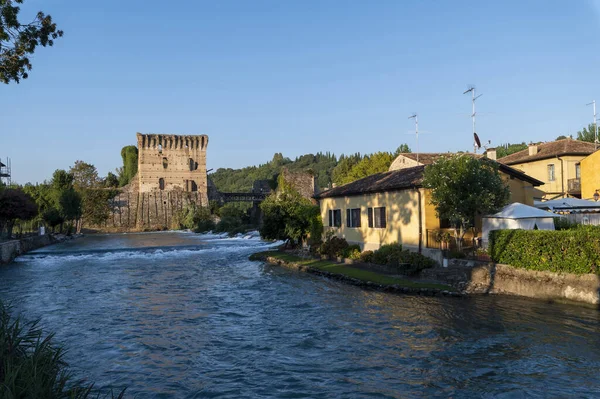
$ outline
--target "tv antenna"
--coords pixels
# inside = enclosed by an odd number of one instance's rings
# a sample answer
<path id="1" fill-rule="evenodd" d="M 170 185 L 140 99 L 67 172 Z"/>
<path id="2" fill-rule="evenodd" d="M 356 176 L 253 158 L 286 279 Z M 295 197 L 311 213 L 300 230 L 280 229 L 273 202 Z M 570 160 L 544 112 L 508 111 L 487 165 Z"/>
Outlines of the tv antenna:
<path id="1" fill-rule="evenodd" d="M 480 141 L 478 144 L 478 138 L 476 134 L 476 117 L 475 102 L 478 98 L 482 96 L 482 94 L 478 95 L 476 95 L 476 90 L 474 86 L 470 86 L 463 94 L 466 94 L 470 92 L 472 95 L 472 112 L 471 116 L 472 118 L 472 122 L 473 134 L 475 139 L 474 144 L 474 152 L 477 153 L 477 148 L 481 148 L 481 146 Z"/>
<path id="2" fill-rule="evenodd" d="M 419 163 L 419 143 L 418 139 L 419 135 L 418 124 L 418 117 L 417 113 L 412 113 L 414 114 L 407 119 L 414 119 L 415 121 L 415 125 L 416 145 L 416 162 Z"/>
<path id="3" fill-rule="evenodd" d="M 599 141 L 598 140 L 598 131 L 597 120 L 596 107 L 596 103 L 594 99 L 591 103 L 585 104 L 588 105 L 593 105 L 593 122 L 595 130 L 594 145 L 595 143 L 595 150 L 597 150 Z"/>

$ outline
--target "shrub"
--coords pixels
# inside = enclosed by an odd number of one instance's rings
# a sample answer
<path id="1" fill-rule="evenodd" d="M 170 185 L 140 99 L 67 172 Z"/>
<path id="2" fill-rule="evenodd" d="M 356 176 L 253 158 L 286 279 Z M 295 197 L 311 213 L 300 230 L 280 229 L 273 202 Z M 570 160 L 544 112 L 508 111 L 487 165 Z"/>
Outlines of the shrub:
<path id="1" fill-rule="evenodd" d="M 352 260 L 357 260 L 359 259 L 361 254 L 360 247 L 359 245 L 355 244 L 351 245 L 350 245 L 343 250 L 341 256 L 345 258 L 354 259 Z"/>
<path id="2" fill-rule="evenodd" d="M 380 249 L 372 253 L 371 260 L 372 263 L 391 266 L 395 266 L 400 274 L 411 275 L 418 274 L 421 270 L 435 266 L 435 261 L 421 254 L 402 249 L 402 245 L 397 243 L 382 245 Z"/>
<path id="3" fill-rule="evenodd" d="M 374 252 L 372 260 L 373 263 L 384 265 L 397 265 L 402 253 L 402 245 L 397 243 L 387 244 L 381 246 L 378 250 Z"/>
<path id="4" fill-rule="evenodd" d="M 560 218 L 554 218 L 554 225 L 556 230 L 568 230 L 576 228 L 581 225 L 577 223 L 566 218 L 567 217 L 564 217 Z"/>
<path id="5" fill-rule="evenodd" d="M 201 206 L 198 206 L 194 203 L 190 203 L 188 206 L 177 212 L 173 220 L 174 228 L 181 229 L 183 228 L 192 230 L 196 232 L 205 232 L 214 229 L 215 227 L 213 219 L 209 209 Z"/>
<path id="6" fill-rule="evenodd" d="M 554 231 L 542 230 L 503 230 L 490 232 L 489 254 L 494 262 L 506 264 L 516 267 L 532 270 L 581 274 L 590 273 L 598 273 L 598 267 L 600 263 L 600 227 L 594 226 L 581 226 L 575 229 Z"/>
<path id="7" fill-rule="evenodd" d="M 338 257 L 343 256 L 344 251 L 350 246 L 344 238 L 339 238 L 334 236 L 329 238 L 321 244 L 320 251 L 319 249 L 320 254 L 325 255 L 331 257 Z"/>
<path id="8" fill-rule="evenodd" d="M 360 258 L 359 259 L 363 262 L 368 263 L 372 263 L 373 259 L 374 252 L 370 250 L 367 250 L 360 254 Z"/>

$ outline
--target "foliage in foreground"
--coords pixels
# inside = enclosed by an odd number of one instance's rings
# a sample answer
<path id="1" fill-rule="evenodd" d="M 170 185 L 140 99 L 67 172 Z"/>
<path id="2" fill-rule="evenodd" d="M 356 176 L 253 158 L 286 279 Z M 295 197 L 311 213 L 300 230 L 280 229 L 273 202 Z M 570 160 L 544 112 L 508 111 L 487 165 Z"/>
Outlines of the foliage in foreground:
<path id="1" fill-rule="evenodd" d="M 72 383 L 72 377 L 68 370 L 68 366 L 63 359 L 64 352 L 62 348 L 54 345 L 53 341 L 53 335 L 44 335 L 37 322 L 25 323 L 19 318 L 12 317 L 10 313 L 11 309 L 0 302 L 0 366 L 0 397 L 5 398 L 46 398 L 50 399 L 67 398 L 88 398 L 92 393 L 93 384 L 85 385 L 81 382 Z M 117 397 L 122 398 L 124 395 L 124 391 Z"/>
<path id="2" fill-rule="evenodd" d="M 51 16 L 39 11 L 31 23 L 21 23 L 18 18 L 20 7 L 15 4 L 22 4 L 24 0 L 1 0 L 0 5 L 0 82 L 7 84 L 13 81 L 19 83 L 20 79 L 26 79 L 32 67 L 30 57 L 38 46 L 53 46 L 55 39 L 63 36 L 63 31 L 58 29 Z"/>
<path id="3" fill-rule="evenodd" d="M 580 274 L 593 273 L 599 274 L 600 258 L 600 227 L 592 226 L 580 226 L 579 228 L 559 231 L 539 230 L 502 230 L 490 232 L 489 254 L 494 262 L 511 265 L 511 266 L 531 270 Z"/>

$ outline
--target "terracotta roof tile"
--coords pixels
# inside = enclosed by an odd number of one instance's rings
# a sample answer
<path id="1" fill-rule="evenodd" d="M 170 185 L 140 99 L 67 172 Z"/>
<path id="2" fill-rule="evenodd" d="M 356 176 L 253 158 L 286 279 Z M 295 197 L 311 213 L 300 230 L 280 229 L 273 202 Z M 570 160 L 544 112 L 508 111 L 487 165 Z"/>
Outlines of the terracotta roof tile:
<path id="1" fill-rule="evenodd" d="M 562 140 L 538 144 L 538 150 L 537 154 L 529 155 L 529 148 L 515 153 L 502 158 L 498 159 L 499 162 L 510 165 L 529 162 L 558 156 L 573 155 L 591 155 L 595 150 L 595 145 L 592 143 L 567 138 Z"/>

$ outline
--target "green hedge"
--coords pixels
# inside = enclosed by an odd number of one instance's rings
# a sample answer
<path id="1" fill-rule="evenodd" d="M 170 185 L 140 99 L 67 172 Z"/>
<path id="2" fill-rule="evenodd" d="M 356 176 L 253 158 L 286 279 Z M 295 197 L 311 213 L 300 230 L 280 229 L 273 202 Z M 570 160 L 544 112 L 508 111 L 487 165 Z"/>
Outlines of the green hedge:
<path id="1" fill-rule="evenodd" d="M 577 229 L 556 231 L 538 230 L 509 230 L 491 231 L 489 238 L 489 253 L 494 262 L 500 263 L 531 270 L 580 274 L 593 273 L 599 274 L 600 256 L 600 227 L 590 226 L 583 226 Z"/>

